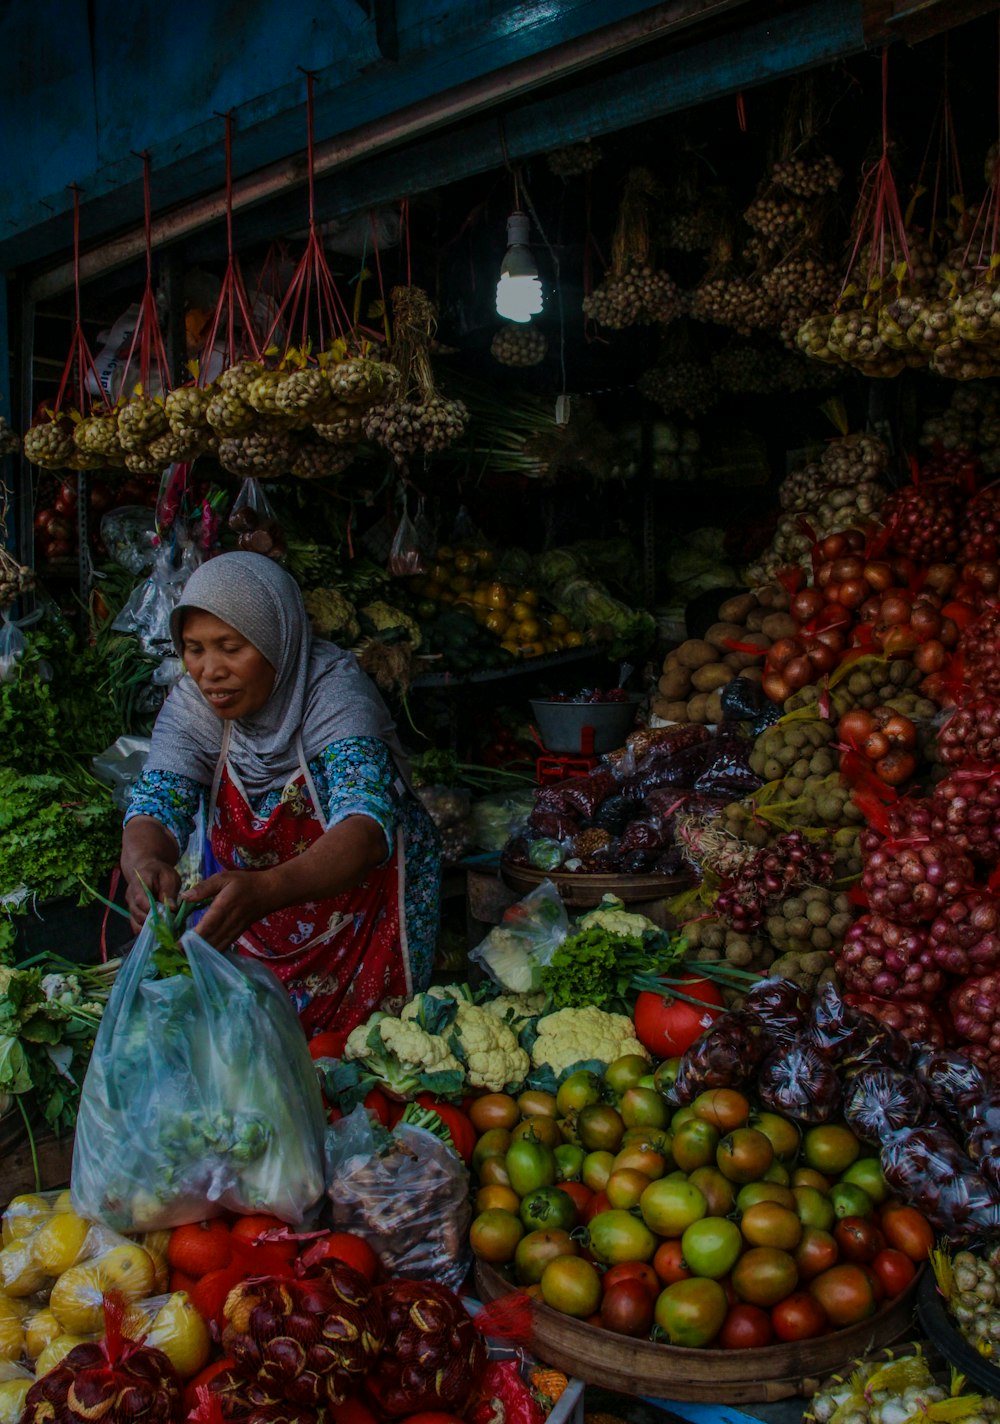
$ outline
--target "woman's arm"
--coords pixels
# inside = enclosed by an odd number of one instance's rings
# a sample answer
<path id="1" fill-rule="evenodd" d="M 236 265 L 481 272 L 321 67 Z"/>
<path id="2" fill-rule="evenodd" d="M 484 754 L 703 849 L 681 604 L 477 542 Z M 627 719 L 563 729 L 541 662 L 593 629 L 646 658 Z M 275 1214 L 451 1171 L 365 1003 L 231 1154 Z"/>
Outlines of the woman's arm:
<path id="1" fill-rule="evenodd" d="M 161 902 L 175 903 L 181 883 L 176 867 L 180 853 L 177 841 L 160 821 L 148 815 L 139 814 L 129 819 L 123 830 L 121 865 L 127 884 L 126 902 L 129 909 L 132 929 L 137 934 L 145 921 L 149 907 L 149 895 Z"/>
<path id="2" fill-rule="evenodd" d="M 312 900 L 331 897 L 357 885 L 385 859 L 385 835 L 379 824 L 365 815 L 353 815 L 332 826 L 307 851 L 280 865 L 263 870 L 229 871 L 213 875 L 183 894 L 182 899 L 196 901 L 212 898 L 212 903 L 197 926 L 197 933 L 218 949 L 228 949 L 249 927 L 273 911 Z"/>

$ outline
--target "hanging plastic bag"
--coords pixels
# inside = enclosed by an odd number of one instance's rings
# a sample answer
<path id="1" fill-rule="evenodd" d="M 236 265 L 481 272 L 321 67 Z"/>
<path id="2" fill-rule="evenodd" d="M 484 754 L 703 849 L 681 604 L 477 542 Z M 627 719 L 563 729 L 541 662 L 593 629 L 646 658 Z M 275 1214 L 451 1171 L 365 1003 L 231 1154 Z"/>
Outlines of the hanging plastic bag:
<path id="1" fill-rule="evenodd" d="M 101 539 L 113 561 L 134 575 L 142 574 L 152 568 L 156 557 L 156 515 L 152 508 L 142 505 L 116 507 L 103 515 L 100 526 Z"/>
<path id="2" fill-rule="evenodd" d="M 171 614 L 180 600 L 190 573 L 189 567 L 174 568 L 168 550 L 162 548 L 157 554 L 152 574 L 136 587 L 112 624 L 114 631 L 135 634 L 144 652 L 158 658 L 169 656 L 174 648 L 170 625 Z"/>
<path id="3" fill-rule="evenodd" d="M 541 969 L 548 964 L 568 933 L 569 925 L 565 907 L 554 884 L 546 879 L 527 896 L 506 910 L 502 920 L 468 956 L 471 961 L 480 965 L 494 982 L 510 992 L 525 993 L 540 988 Z"/>
<path id="4" fill-rule="evenodd" d="M 324 1186 L 322 1101 L 306 1041 L 283 986 L 268 968 L 238 955 L 220 953 L 190 930 L 179 941 L 188 971 L 161 976 L 156 960 L 163 960 L 151 914 L 119 974 L 99 1028 L 81 1096 L 72 1169 L 73 1204 L 81 1214 L 123 1231 L 163 1229 L 212 1217 L 224 1210 L 270 1213 L 293 1225 L 303 1221 L 321 1196 Z"/>
<path id="5" fill-rule="evenodd" d="M 245 478 L 228 518 L 228 527 L 237 533 L 237 545 L 242 550 L 263 554 L 277 561 L 283 560 L 287 555 L 286 540 L 274 510 L 261 484 L 253 477 Z"/>
<path id="6" fill-rule="evenodd" d="M 419 533 L 404 504 L 403 512 L 393 538 L 388 561 L 388 572 L 395 576 L 405 576 L 421 574 L 427 572 L 427 561 L 421 545 Z"/>
<path id="7" fill-rule="evenodd" d="M 327 1179 L 334 1228 L 358 1233 L 372 1244 L 388 1276 L 433 1281 L 457 1289 L 466 1276 L 471 1260 L 467 1239 L 471 1215 L 468 1171 L 459 1156 L 430 1132 L 400 1121 L 390 1134 L 360 1105 L 329 1129 L 327 1136 Z"/>
<path id="8" fill-rule="evenodd" d="M 6 611 L 0 617 L 0 683 L 8 683 L 17 680 L 19 663 L 27 647 L 27 641 L 22 630 L 40 619 L 43 615 L 43 610 L 37 609 L 20 619 L 11 618 Z"/>

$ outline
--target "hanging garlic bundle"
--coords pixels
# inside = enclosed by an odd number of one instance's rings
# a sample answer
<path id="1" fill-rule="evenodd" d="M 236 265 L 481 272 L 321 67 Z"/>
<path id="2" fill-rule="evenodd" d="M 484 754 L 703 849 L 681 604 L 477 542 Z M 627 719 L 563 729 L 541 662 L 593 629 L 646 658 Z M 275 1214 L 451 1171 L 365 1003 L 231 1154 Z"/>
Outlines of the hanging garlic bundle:
<path id="1" fill-rule="evenodd" d="M 665 325 L 680 314 L 679 290 L 668 273 L 655 267 L 650 222 L 650 207 L 661 195 L 659 184 L 648 170 L 637 166 L 628 173 L 612 244 L 610 271 L 583 301 L 583 315 L 610 329 L 619 330 L 632 325 L 659 323 Z"/>
<path id="2" fill-rule="evenodd" d="M 720 397 L 711 367 L 697 361 L 662 358 L 657 365 L 641 374 L 637 383 L 640 393 L 657 404 L 668 414 L 682 412 L 693 419 L 709 410 Z"/>
<path id="3" fill-rule="evenodd" d="M 547 339 L 544 333 L 532 325 L 520 326 L 509 324 L 496 331 L 491 343 L 491 355 L 502 364 L 513 367 L 528 367 L 540 364 L 544 360 L 548 347 Z"/>
<path id="4" fill-rule="evenodd" d="M 21 564 L 4 548 L 7 538 L 7 490 L 0 481 L 0 613 L 10 607 L 21 595 L 32 591 L 35 585 L 34 571 L 29 567 Z M 20 442 L 0 416 L 0 451 L 8 455 L 20 447 Z"/>
<path id="5" fill-rule="evenodd" d="M 429 355 L 429 349 L 436 325 L 436 309 L 426 293 L 421 288 L 400 286 L 392 290 L 392 302 L 395 330 L 392 348 L 393 364 L 398 374 L 398 385 L 389 386 L 388 398 L 368 407 L 362 418 L 362 427 L 366 436 L 390 452 L 397 463 L 403 466 L 417 450 L 427 454 L 446 448 L 462 437 L 468 420 L 468 412 L 462 401 L 446 399 L 437 391 Z"/>

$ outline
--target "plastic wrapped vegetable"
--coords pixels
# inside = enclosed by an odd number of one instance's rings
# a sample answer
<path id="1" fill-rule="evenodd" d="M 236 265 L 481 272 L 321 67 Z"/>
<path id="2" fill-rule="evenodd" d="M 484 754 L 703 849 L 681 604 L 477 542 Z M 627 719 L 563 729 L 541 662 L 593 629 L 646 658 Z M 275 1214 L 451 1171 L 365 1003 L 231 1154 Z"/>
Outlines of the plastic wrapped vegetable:
<path id="1" fill-rule="evenodd" d="M 994 1188 L 1000 1188 L 1000 1090 L 994 1088 L 966 1112 L 963 1124 L 967 1133 L 967 1146 L 969 1156 L 980 1172 Z"/>
<path id="2" fill-rule="evenodd" d="M 800 1036 L 808 1025 L 811 1003 L 810 996 L 795 982 L 785 979 L 762 979 L 750 986 L 744 998 L 743 1011 L 757 1019 L 773 1043 L 790 1042 Z"/>
<path id="3" fill-rule="evenodd" d="M 935 1228 L 956 1239 L 963 1239 L 981 1232 L 1000 1229 L 1000 1198 L 951 1136 L 942 1129 L 925 1125 L 901 1128 L 882 1143 L 881 1162 L 884 1176 L 890 1187 L 925 1215 Z"/>
<path id="4" fill-rule="evenodd" d="M 528 895 L 505 911 L 501 924 L 494 927 L 483 941 L 470 953 L 469 958 L 480 965 L 501 988 L 516 993 L 527 993 L 540 987 L 542 968 L 549 963 L 568 933 L 568 918 L 557 888 L 546 879 Z"/>
<path id="5" fill-rule="evenodd" d="M 870 1143 L 880 1143 L 888 1133 L 921 1122 L 927 1110 L 927 1098 L 922 1086 L 914 1076 L 886 1066 L 864 1068 L 855 1074 L 845 1089 L 843 1116 L 859 1137 Z"/>
<path id="6" fill-rule="evenodd" d="M 752 794 L 762 786 L 763 780 L 750 768 L 749 757 L 754 744 L 751 739 L 732 731 L 717 735 L 711 744 L 710 752 L 693 784 L 695 791 L 713 794 L 726 794 L 736 799 Z"/>
<path id="7" fill-rule="evenodd" d="M 704 1090 L 726 1087 L 738 1087 L 748 1082 L 770 1045 L 758 1020 L 744 1013 L 731 1011 L 722 1016 L 691 1045 L 682 1056 L 670 1096 L 682 1105 L 690 1103 Z"/>
<path id="8" fill-rule="evenodd" d="M 378 1357 L 386 1333 L 382 1312 L 371 1285 L 360 1272 L 338 1260 L 328 1260 L 298 1281 L 266 1277 L 243 1282 L 231 1291 L 225 1303 L 223 1347 L 248 1383 L 247 1396 L 255 1406 L 284 1401 L 313 1409 L 338 1405 L 359 1387 Z"/>
<path id="9" fill-rule="evenodd" d="M 369 1241 L 389 1275 L 461 1285 L 471 1260 L 467 1238 L 471 1216 L 468 1172 L 458 1155 L 430 1132 L 401 1121 L 390 1134 L 373 1121 L 361 1105 L 330 1128 L 328 1135 L 328 1178 L 334 1228 L 353 1231 Z"/>
<path id="10" fill-rule="evenodd" d="M 397 1418 L 427 1410 L 461 1416 L 479 1391 L 487 1365 L 486 1345 L 461 1301 L 450 1289 L 432 1282 L 393 1281 L 375 1291 L 386 1325 L 385 1346 L 368 1381 L 368 1391 L 381 1415 Z"/>
<path id="11" fill-rule="evenodd" d="M 960 1123 L 966 1119 L 966 1114 L 987 1095 L 992 1086 L 989 1076 L 976 1064 L 964 1055 L 954 1050 L 938 1049 L 918 1053 L 914 1064 L 916 1075 L 924 1086 L 931 1102 L 938 1110 Z"/>
<path id="12" fill-rule="evenodd" d="M 863 1016 L 844 1002 L 835 986 L 828 982 L 819 986 L 814 997 L 811 1019 L 805 1035 L 806 1040 L 818 1056 L 829 1062 L 838 1062 L 845 1054 L 863 1045 L 865 1032 Z"/>
<path id="13" fill-rule="evenodd" d="M 81 1097 L 72 1166 L 73 1204 L 82 1216 L 100 1220 L 120 1231 L 156 1230 L 204 1219 L 225 1210 L 272 1213 L 288 1223 L 299 1224 L 321 1197 L 324 1185 L 322 1101 L 305 1038 L 284 987 L 268 967 L 235 954 L 221 954 L 191 930 L 183 935 L 163 976 L 157 933 L 163 917 L 151 914 L 118 976 L 96 1038 Z"/>
<path id="14" fill-rule="evenodd" d="M 818 1125 L 836 1116 L 841 1105 L 841 1091 L 836 1072 L 816 1051 L 809 1040 L 802 1038 L 789 1044 L 783 1044 L 761 1064 L 757 1081 L 758 1094 L 764 1106 L 803 1125 Z"/>

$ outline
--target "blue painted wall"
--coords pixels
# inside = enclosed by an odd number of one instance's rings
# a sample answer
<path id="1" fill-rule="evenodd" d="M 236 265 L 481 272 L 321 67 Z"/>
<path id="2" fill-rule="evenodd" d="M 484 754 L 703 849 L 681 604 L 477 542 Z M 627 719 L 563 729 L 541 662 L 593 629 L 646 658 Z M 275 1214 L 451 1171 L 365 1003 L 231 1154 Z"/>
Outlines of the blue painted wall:
<path id="1" fill-rule="evenodd" d="M 304 149 L 304 67 L 316 71 L 317 139 L 331 137 L 653 6 L 646 0 L 397 0 L 399 62 L 385 61 L 377 49 L 374 23 L 358 0 L 139 0 L 91 0 L 89 23 L 87 0 L 3 0 L 0 17 L 0 271 L 67 250 L 70 182 L 82 188 L 82 232 L 86 244 L 141 217 L 140 150 L 148 150 L 153 160 L 153 201 L 158 210 L 220 186 L 222 170 L 220 111 L 235 110 L 234 164 L 237 176 Z"/>

